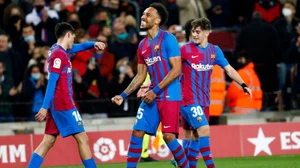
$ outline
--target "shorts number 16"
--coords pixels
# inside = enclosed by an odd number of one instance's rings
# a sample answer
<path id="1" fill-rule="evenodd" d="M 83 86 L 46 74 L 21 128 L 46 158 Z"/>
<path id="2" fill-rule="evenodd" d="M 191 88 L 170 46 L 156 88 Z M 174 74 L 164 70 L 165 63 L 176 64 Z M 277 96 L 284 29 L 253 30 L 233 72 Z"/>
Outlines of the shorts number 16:
<path id="1" fill-rule="evenodd" d="M 78 111 L 73 111 L 72 115 L 75 117 L 76 122 L 81 121 L 82 121 L 81 117 Z"/>
<path id="2" fill-rule="evenodd" d="M 191 111 L 193 112 L 192 116 L 195 117 L 200 116 L 198 115 L 202 116 L 204 114 L 202 109 L 201 106 L 197 106 L 195 107 L 191 107 Z"/>

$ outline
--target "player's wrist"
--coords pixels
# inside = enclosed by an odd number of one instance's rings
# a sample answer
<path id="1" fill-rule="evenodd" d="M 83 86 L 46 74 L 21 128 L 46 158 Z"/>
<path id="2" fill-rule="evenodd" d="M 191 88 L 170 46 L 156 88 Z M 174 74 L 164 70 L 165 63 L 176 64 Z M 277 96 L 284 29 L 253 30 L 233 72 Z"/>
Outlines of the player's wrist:
<path id="1" fill-rule="evenodd" d="M 244 88 L 248 87 L 244 82 L 243 84 L 242 82 L 241 87 Z"/>
<path id="2" fill-rule="evenodd" d="M 127 94 L 123 92 L 119 95 L 124 99 L 126 99 L 127 98 Z"/>
<path id="3" fill-rule="evenodd" d="M 151 90 L 157 95 L 161 90 L 159 87 L 160 86 L 157 86 Z"/>

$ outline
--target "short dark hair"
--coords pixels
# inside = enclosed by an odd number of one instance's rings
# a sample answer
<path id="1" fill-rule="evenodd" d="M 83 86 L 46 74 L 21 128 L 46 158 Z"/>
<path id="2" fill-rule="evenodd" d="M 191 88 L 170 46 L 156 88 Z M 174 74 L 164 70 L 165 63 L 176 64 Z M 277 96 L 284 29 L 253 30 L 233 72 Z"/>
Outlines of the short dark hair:
<path id="1" fill-rule="evenodd" d="M 33 25 L 32 24 L 24 23 L 22 27 L 22 29 L 29 27 L 32 27 L 33 29 Z"/>
<path id="2" fill-rule="evenodd" d="M 186 40 L 188 41 L 189 40 L 189 36 L 191 35 L 192 28 L 192 24 L 191 23 L 196 19 L 191 19 L 187 21 L 184 26 Z"/>
<path id="3" fill-rule="evenodd" d="M 194 29 L 199 26 L 200 26 L 202 30 L 211 30 L 211 24 L 210 20 L 204 17 L 196 19 L 191 23 L 193 28 Z"/>
<path id="4" fill-rule="evenodd" d="M 2 32 L 1 34 L 0 32 L 0 36 L 6 36 L 8 38 L 8 42 L 12 41 L 11 40 L 10 35 L 8 33 Z"/>
<path id="5" fill-rule="evenodd" d="M 55 34 L 57 39 L 65 36 L 67 32 L 75 33 L 75 30 L 69 23 L 63 22 L 56 24 L 55 29 Z"/>
<path id="6" fill-rule="evenodd" d="M 153 3 L 149 6 L 156 9 L 158 13 L 158 14 L 160 17 L 161 21 L 159 25 L 159 26 L 163 25 L 167 22 L 169 14 L 166 8 L 163 4 L 159 3 Z"/>

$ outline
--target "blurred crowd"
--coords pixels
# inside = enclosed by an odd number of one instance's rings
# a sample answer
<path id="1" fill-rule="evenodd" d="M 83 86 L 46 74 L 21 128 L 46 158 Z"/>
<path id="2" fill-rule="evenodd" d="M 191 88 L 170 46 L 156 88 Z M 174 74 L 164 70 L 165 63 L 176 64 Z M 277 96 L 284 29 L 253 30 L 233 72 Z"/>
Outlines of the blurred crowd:
<path id="1" fill-rule="evenodd" d="M 113 106 L 109 100 L 113 95 L 121 93 L 130 82 L 135 75 L 137 64 L 136 52 L 139 41 L 143 38 L 143 34 L 139 31 L 140 17 L 144 9 L 148 7 L 152 2 L 160 2 L 166 6 L 170 16 L 166 25 L 162 27 L 175 35 L 180 46 L 188 41 L 185 36 L 183 26 L 188 19 L 202 17 L 208 17 L 211 21 L 214 30 L 226 31 L 234 27 L 237 35 L 234 41 L 236 47 L 225 53 L 231 64 L 240 69 L 243 65 L 237 64 L 235 57 L 236 53 L 244 52 L 248 60 L 253 61 L 261 83 L 262 90 L 271 95 L 265 99 L 264 103 L 274 102 L 277 110 L 292 109 L 297 107 L 297 103 L 293 103 L 294 98 L 299 98 L 300 86 L 299 68 L 300 58 L 300 26 L 297 18 L 300 14 L 300 2 L 283 0 L 159 0 L 42 0 L 0 0 L 0 121 L 28 121 L 33 120 L 43 102 L 47 85 L 47 65 L 46 61 L 49 49 L 56 41 L 54 30 L 56 23 L 63 21 L 70 23 L 76 30 L 75 44 L 87 41 L 100 41 L 106 43 L 107 47 L 104 51 L 97 51 L 93 49 L 71 55 L 73 74 L 73 82 L 74 96 L 79 110 L 83 113 L 106 113 L 110 116 L 122 116 L 134 115 L 138 104 L 135 92 L 119 107 Z M 217 39 L 226 43 L 227 39 Z"/>

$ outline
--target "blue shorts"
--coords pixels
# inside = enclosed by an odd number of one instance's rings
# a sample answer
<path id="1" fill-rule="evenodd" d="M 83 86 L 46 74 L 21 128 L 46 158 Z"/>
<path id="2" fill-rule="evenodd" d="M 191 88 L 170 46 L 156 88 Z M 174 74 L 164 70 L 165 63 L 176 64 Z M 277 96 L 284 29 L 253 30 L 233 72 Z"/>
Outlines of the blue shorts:
<path id="1" fill-rule="evenodd" d="M 46 122 L 46 126 L 45 133 L 48 134 L 53 135 L 57 135 L 60 133 L 63 138 L 72 135 L 85 131 L 83 122 L 79 113 L 77 109 L 75 108 L 70 110 L 62 111 L 56 111 L 52 109 L 47 113 Z"/>
<path id="2" fill-rule="evenodd" d="M 203 126 L 208 125 L 208 122 L 205 115 L 206 111 L 210 108 L 206 107 L 204 107 L 197 104 L 193 104 L 195 105 L 182 106 L 180 107 L 180 111 L 185 121 L 186 122 L 187 122 L 189 126 L 194 127 L 192 128 L 196 129 Z"/>
<path id="3" fill-rule="evenodd" d="M 179 130 L 179 118 L 180 102 L 178 101 L 154 101 L 149 104 L 142 102 L 138 110 L 135 123 L 133 127 L 134 130 L 138 130 L 143 131 L 150 135 L 156 135 L 157 129 L 159 125 L 160 121 L 162 124 L 162 132 L 165 133 L 173 133 L 178 134 Z"/>

